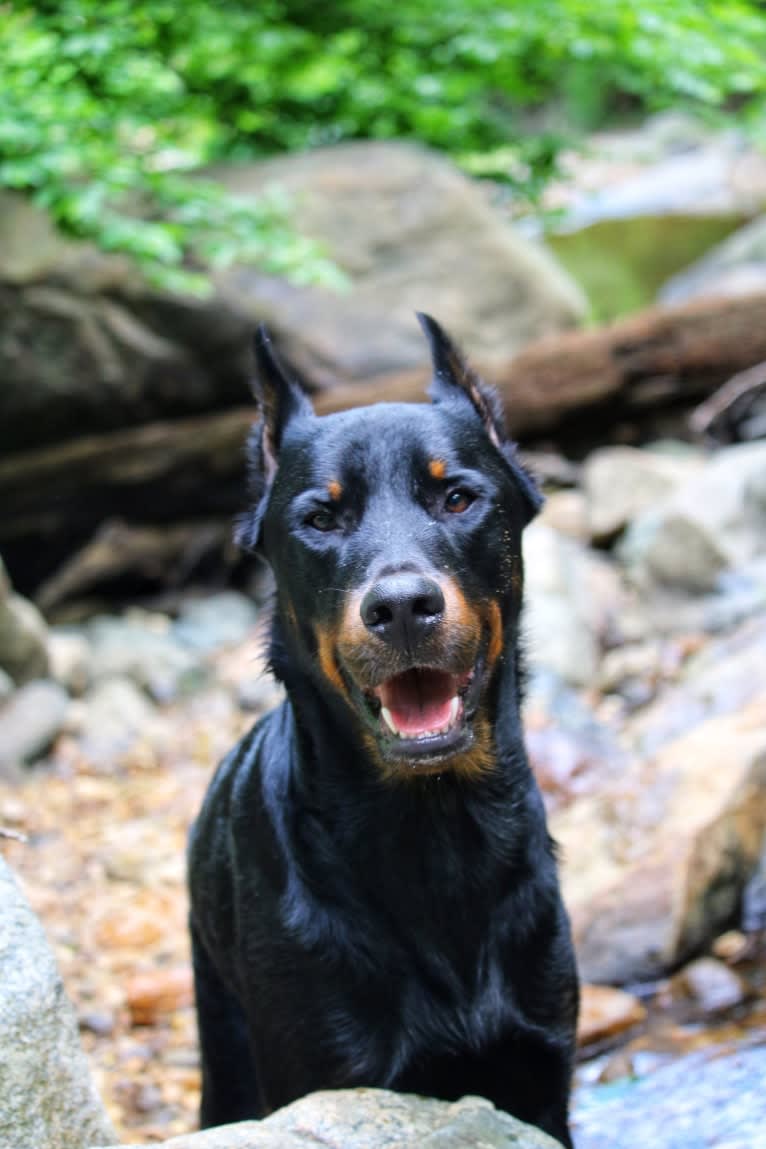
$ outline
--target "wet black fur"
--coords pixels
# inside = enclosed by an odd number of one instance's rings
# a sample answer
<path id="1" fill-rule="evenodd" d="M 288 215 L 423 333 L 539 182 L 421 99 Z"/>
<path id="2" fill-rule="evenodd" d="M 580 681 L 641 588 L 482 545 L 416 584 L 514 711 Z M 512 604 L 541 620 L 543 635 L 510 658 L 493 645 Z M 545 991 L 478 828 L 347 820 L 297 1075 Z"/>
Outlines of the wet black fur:
<path id="1" fill-rule="evenodd" d="M 526 760 L 519 715 L 517 560 L 521 530 L 540 504 L 534 484 L 519 466 L 491 394 L 473 377 L 437 325 L 423 318 L 434 361 L 432 405 L 384 405 L 317 419 L 297 386 L 286 380 L 263 332 L 257 350 L 262 418 L 250 443 L 253 506 L 240 531 L 243 542 L 260 549 L 274 568 L 278 590 L 270 645 L 274 672 L 286 685 L 289 701 L 260 720 L 219 767 L 193 831 L 190 851 L 191 921 L 203 1072 L 203 1127 L 265 1114 L 315 1089 L 367 1085 L 452 1099 L 477 1093 L 571 1146 L 567 1113 L 577 1008 L 577 983 L 568 924 L 560 899 L 555 859 L 540 796 Z M 494 730 L 496 765 L 486 775 L 469 781 L 449 772 L 385 782 L 366 748 L 348 703 L 319 670 L 312 626 L 335 618 L 347 595 L 379 562 L 437 569 L 457 580 L 470 603 L 493 597 L 502 604 L 505 646 L 483 700 Z M 481 490 L 474 515 L 440 516 L 440 487 L 427 473 L 427 461 L 439 457 Z M 322 491 L 331 478 L 344 487 L 342 528 L 328 536 L 306 527 L 306 490 Z"/>

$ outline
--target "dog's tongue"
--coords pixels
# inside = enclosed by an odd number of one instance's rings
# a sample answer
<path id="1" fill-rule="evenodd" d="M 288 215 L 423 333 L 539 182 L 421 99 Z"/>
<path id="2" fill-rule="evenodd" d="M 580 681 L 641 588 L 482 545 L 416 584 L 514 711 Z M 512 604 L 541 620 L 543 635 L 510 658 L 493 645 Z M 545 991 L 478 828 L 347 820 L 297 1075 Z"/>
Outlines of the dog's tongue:
<path id="1" fill-rule="evenodd" d="M 405 672 L 383 683 L 376 692 L 398 734 L 413 737 L 448 727 L 453 717 L 453 700 L 457 691 L 454 676 L 441 671 L 416 668 Z"/>

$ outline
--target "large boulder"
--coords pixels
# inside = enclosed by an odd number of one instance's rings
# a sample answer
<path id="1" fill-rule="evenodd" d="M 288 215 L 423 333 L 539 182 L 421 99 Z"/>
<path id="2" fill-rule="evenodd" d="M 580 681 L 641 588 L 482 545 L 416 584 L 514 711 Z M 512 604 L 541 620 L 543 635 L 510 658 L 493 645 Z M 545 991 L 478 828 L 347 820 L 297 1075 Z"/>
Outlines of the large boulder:
<path id="1" fill-rule="evenodd" d="M 552 832 L 562 849 L 564 898 L 570 912 L 581 975 L 585 980 L 615 984 L 657 978 L 706 944 L 731 922 L 741 904 L 743 891 L 758 862 L 766 829 L 766 693 L 735 713 L 709 719 L 663 747 L 650 759 L 638 759 L 596 794 L 586 796 L 551 817 Z"/>
<path id="2" fill-rule="evenodd" d="M 291 357 L 304 362 L 317 383 L 357 379 L 422 365 L 422 337 L 412 316 L 417 309 L 433 312 L 461 342 L 487 360 L 505 360 L 529 340 L 572 326 L 584 317 L 585 303 L 579 290 L 544 249 L 524 238 L 492 207 L 485 190 L 437 155 L 411 143 L 351 143 L 252 165 L 216 169 L 215 175 L 234 193 L 257 193 L 276 185 L 293 199 L 298 227 L 322 245 L 350 279 L 352 290 L 343 295 L 287 285 L 247 269 L 236 269 L 219 277 L 222 294 L 235 308 L 272 320 L 275 328 L 288 341 Z"/>
<path id="3" fill-rule="evenodd" d="M 77 1149 L 114 1140 L 114 1133 L 92 1083 L 84 1053 L 80 1047 L 76 1018 L 66 997 L 54 960 L 41 927 L 5 863 L 0 856 L 0 1145 L 11 1149 Z"/>
<path id="4" fill-rule="evenodd" d="M 346 1149 L 477 1149 L 560 1149 L 559 1143 L 540 1131 L 497 1110 L 486 1099 L 467 1097 L 455 1103 L 367 1088 L 314 1093 L 290 1105 L 260 1122 L 242 1122 L 172 1139 L 164 1143 L 164 1149 L 315 1149 L 317 1145 L 340 1146 Z M 122 1149 L 138 1149 L 138 1146 L 126 1146 Z"/>

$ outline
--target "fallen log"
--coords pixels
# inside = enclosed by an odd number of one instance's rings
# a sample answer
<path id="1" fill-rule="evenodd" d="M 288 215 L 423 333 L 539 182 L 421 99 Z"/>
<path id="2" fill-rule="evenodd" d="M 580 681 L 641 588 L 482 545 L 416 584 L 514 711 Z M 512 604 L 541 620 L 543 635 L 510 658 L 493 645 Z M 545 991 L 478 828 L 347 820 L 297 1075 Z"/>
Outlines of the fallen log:
<path id="1" fill-rule="evenodd" d="M 500 390 L 513 434 L 523 438 L 554 434 L 574 416 L 604 415 L 608 417 L 641 419 L 643 412 L 669 405 L 690 405 L 717 389 L 728 377 L 766 359 L 766 293 L 742 297 L 697 300 L 671 308 L 653 308 L 607 326 L 555 335 L 531 344 L 509 362 L 476 362 L 477 370 Z M 322 414 L 381 400 L 420 401 L 428 379 L 428 370 L 423 370 L 330 389 L 317 396 L 316 407 Z"/>
<path id="2" fill-rule="evenodd" d="M 737 373 L 766 360 L 766 293 L 746 297 L 698 301 L 671 308 L 655 308 L 606 327 L 557 335 L 531 345 L 508 363 L 477 363 L 479 370 L 500 389 L 513 433 L 529 446 L 546 439 L 569 451 L 624 436 L 626 427 L 637 437 L 651 432 L 651 419 L 671 409 L 687 411 Z M 0 463 L 0 549 L 18 589 L 29 594 L 71 554 L 85 545 L 105 519 L 117 517 L 131 524 L 170 524 L 230 516 L 243 507 L 244 443 L 255 407 L 238 407 L 221 412 L 155 423 L 7 456 Z M 320 415 L 376 401 L 423 401 L 429 371 L 421 371 L 377 378 L 324 391 L 314 398 Z"/>

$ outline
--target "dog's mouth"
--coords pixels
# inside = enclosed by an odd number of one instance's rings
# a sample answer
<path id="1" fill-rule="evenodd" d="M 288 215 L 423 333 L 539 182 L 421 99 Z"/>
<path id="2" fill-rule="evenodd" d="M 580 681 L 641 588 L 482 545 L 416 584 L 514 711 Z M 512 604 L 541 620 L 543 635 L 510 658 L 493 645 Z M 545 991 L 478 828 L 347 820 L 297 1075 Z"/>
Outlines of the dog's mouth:
<path id="1" fill-rule="evenodd" d="M 425 666 L 414 666 L 385 680 L 373 688 L 363 691 L 367 714 L 383 756 L 392 761 L 406 760 L 411 766 L 432 768 L 452 756 L 469 749 L 473 741 L 471 722 L 476 710 L 482 677 L 482 659 L 474 667 L 464 673 L 453 673 L 442 669 Z"/>

